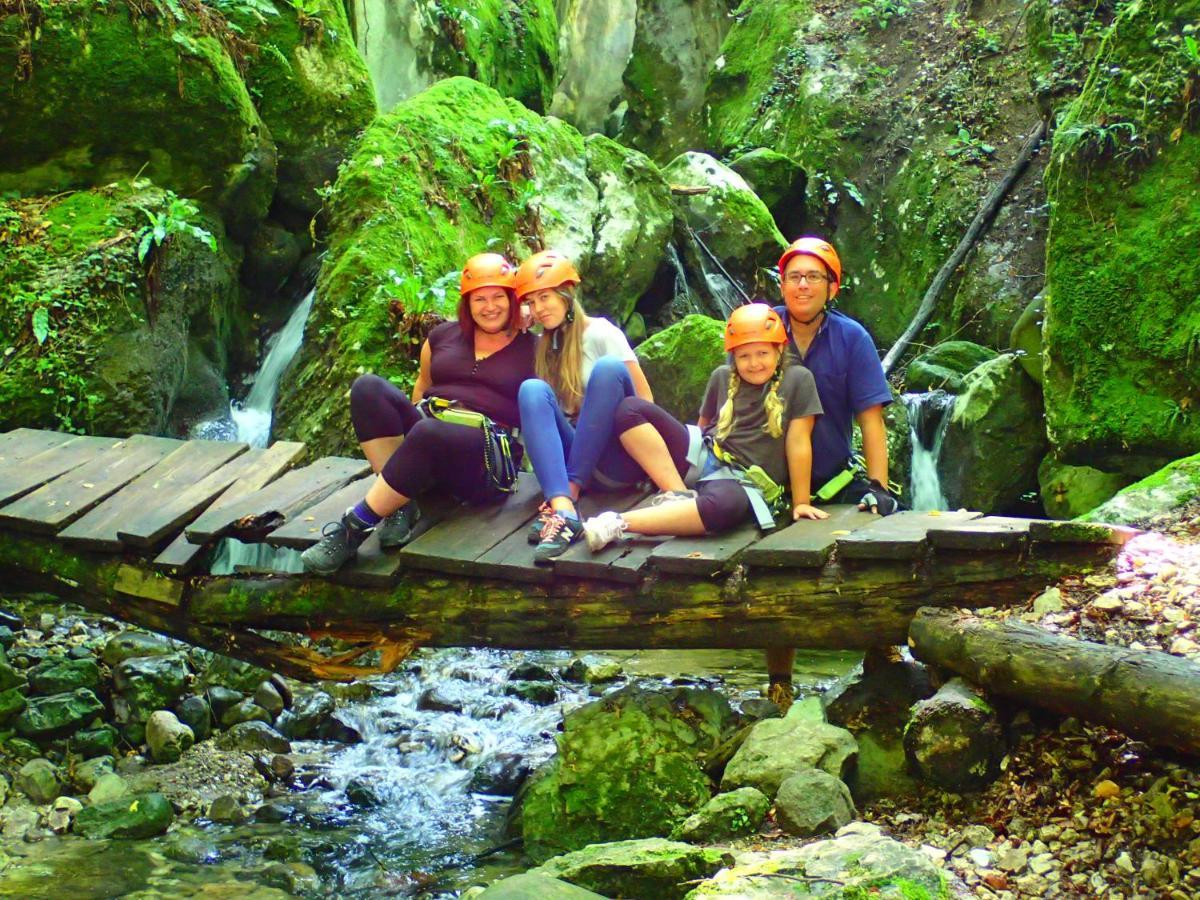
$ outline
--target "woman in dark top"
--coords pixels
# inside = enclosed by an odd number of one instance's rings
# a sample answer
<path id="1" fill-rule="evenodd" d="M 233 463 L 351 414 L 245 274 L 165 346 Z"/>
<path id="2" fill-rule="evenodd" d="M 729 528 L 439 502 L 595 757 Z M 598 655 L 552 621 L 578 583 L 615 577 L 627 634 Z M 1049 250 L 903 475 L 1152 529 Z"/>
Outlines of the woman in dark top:
<path id="1" fill-rule="evenodd" d="M 513 292 L 514 266 L 500 255 L 491 253 L 474 256 L 463 269 L 457 320 L 436 325 L 421 349 L 419 371 L 410 400 L 389 381 L 372 374 L 358 377 L 351 388 L 351 416 L 362 451 L 377 475 L 363 501 L 346 511 L 341 520 L 325 525 L 323 540 L 302 554 L 305 570 L 328 575 L 354 556 L 366 536 L 377 527 L 381 545 L 386 548 L 406 543 L 420 515 L 414 497 L 435 486 L 468 503 L 482 503 L 502 496 L 505 486 L 495 433 L 502 436 L 518 422 L 517 394 L 522 382 L 534 375 L 534 337 L 519 330 L 520 309 Z M 481 413 L 494 427 L 489 431 L 481 426 Z M 512 453 L 520 455 L 520 446 L 512 443 Z"/>

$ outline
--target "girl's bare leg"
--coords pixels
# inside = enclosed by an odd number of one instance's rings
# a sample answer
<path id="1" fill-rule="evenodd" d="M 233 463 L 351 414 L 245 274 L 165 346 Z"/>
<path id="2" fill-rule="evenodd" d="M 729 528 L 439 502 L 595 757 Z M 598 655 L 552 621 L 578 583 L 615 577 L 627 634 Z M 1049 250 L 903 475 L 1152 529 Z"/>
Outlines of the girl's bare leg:
<path id="1" fill-rule="evenodd" d="M 625 522 L 627 531 L 645 535 L 668 535 L 687 536 L 704 535 L 705 529 L 699 515 L 696 500 L 681 500 L 653 507 L 628 511 L 620 515 Z M 682 489 L 681 481 L 678 489 Z"/>
<path id="2" fill-rule="evenodd" d="M 680 491 L 685 490 L 684 482 L 676 467 L 666 443 L 661 434 L 650 423 L 644 423 L 622 433 L 619 438 L 623 447 L 646 473 L 661 491 Z M 700 532 L 642 532 L 659 534 L 666 533 L 704 533 Z"/>

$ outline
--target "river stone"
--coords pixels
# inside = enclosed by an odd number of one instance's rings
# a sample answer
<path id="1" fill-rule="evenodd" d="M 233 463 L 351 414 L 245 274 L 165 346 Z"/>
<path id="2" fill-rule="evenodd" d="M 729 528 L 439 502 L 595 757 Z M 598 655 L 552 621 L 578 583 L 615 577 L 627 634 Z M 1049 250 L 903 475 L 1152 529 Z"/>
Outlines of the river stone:
<path id="1" fill-rule="evenodd" d="M 288 753 L 292 750 L 290 743 L 269 725 L 261 721 L 246 721 L 236 724 L 218 738 L 217 743 L 223 749 L 254 751 L 268 751 L 274 753 Z"/>
<path id="2" fill-rule="evenodd" d="M 100 684 L 100 670 L 92 658 L 78 659 L 55 658 L 45 660 L 29 671 L 28 675 L 30 688 L 33 693 L 47 695 L 67 692 L 80 688 L 86 688 L 94 691 Z"/>
<path id="3" fill-rule="evenodd" d="M 262 722 L 270 725 L 273 721 L 272 715 L 252 700 L 246 699 L 227 709 L 221 717 L 221 724 L 223 728 L 228 729 L 240 723 L 255 721 Z"/>
<path id="4" fill-rule="evenodd" d="M 224 824 L 240 824 L 246 820 L 247 814 L 236 796 L 225 794 L 215 798 L 210 804 L 206 814 L 208 819 L 214 822 Z"/>
<path id="5" fill-rule="evenodd" d="M 208 700 L 215 720 L 219 721 L 226 711 L 246 698 L 242 693 L 222 686 L 217 685 L 208 688 L 207 693 Z"/>
<path id="6" fill-rule="evenodd" d="M 574 659 L 569 665 L 560 669 L 560 676 L 565 680 L 577 683 L 597 684 L 614 681 L 622 676 L 623 670 L 619 662 L 601 657 L 593 656 L 585 656 Z"/>
<path id="7" fill-rule="evenodd" d="M 132 657 L 124 659 L 114 668 L 114 710 L 118 725 L 143 724 L 154 710 L 171 708 L 183 693 L 188 681 L 189 671 L 183 656 L 177 653 L 168 655 Z"/>
<path id="8" fill-rule="evenodd" d="M 580 850 L 552 858 L 533 871 L 563 880 L 611 897 L 681 898 L 689 891 L 686 882 L 709 877 L 732 860 L 723 852 L 659 838 L 651 838 L 590 845 Z"/>
<path id="9" fill-rule="evenodd" d="M 1008 353 L 986 362 L 972 370 L 964 379 L 964 389 L 954 406 L 944 435 L 940 463 L 942 488 L 951 508 L 963 507 L 988 513 L 1001 513 L 1013 506 L 1024 493 L 1037 487 L 1037 468 L 1046 450 L 1041 391 L 1020 365 L 1015 355 Z"/>
<path id="10" fill-rule="evenodd" d="M 716 795 L 698 811 L 687 818 L 671 834 L 672 839 L 702 844 L 724 842 L 756 833 L 771 806 L 771 801 L 765 794 L 753 787 L 745 787 Z"/>
<path id="11" fill-rule="evenodd" d="M 473 900 L 605 900 L 602 895 L 562 880 L 548 876 L 535 870 L 499 880 L 493 883 L 480 893 L 474 895 Z"/>
<path id="12" fill-rule="evenodd" d="M 99 805 L 115 801 L 129 793 L 129 788 L 125 778 L 113 772 L 108 772 L 100 776 L 87 794 L 89 805 Z"/>
<path id="13" fill-rule="evenodd" d="M 289 739 L 298 740 L 312 737 L 320 726 L 333 714 L 335 707 L 333 698 L 323 691 L 318 690 L 296 695 L 291 709 L 281 714 L 276 723 L 277 730 Z"/>
<path id="14" fill-rule="evenodd" d="M 285 708 L 284 700 L 275 686 L 269 681 L 264 681 L 259 684 L 255 690 L 253 700 L 258 706 L 267 711 L 273 721 Z"/>
<path id="15" fill-rule="evenodd" d="M 531 681 L 527 682 L 513 681 L 505 685 L 504 692 L 507 696 L 517 697 L 533 704 L 543 706 L 555 703 L 558 699 L 558 693 L 557 688 L 553 682 L 545 682 Z"/>
<path id="16" fill-rule="evenodd" d="M 205 686 L 213 687 L 218 685 L 248 694 L 252 693 L 262 681 L 270 680 L 272 673 L 264 668 L 239 660 L 216 653 L 207 655 L 207 662 L 203 667 L 201 681 Z"/>
<path id="17" fill-rule="evenodd" d="M 10 648 L 15 641 L 15 635 L 11 627 L 7 625 L 0 625 L 0 651 Z"/>
<path id="18" fill-rule="evenodd" d="M 83 803 L 72 797 L 62 796 L 55 799 L 50 812 L 47 817 L 47 823 L 53 832 L 63 834 L 68 831 L 75 816 L 83 807 Z"/>
<path id="19" fill-rule="evenodd" d="M 146 724 L 146 739 L 151 755 L 155 762 L 162 763 L 176 762 L 196 741 L 192 729 L 178 720 L 174 713 L 166 710 L 158 710 L 151 714 Z"/>
<path id="20" fill-rule="evenodd" d="M 125 631 L 115 635 L 108 640 L 102 653 L 103 661 L 109 665 L 115 667 L 125 660 L 134 657 L 166 656 L 176 652 L 166 639 L 154 634 L 135 631 Z"/>
<path id="21" fill-rule="evenodd" d="M 0 657 L 0 691 L 5 691 L 25 685 L 27 680 L 25 676 L 17 671 L 11 664 L 6 657 Z"/>
<path id="22" fill-rule="evenodd" d="M 354 776 L 346 785 L 344 792 L 348 801 L 353 805 L 360 808 L 375 808 L 382 805 L 382 801 L 372 784 L 369 778 L 362 776 Z"/>
<path id="23" fill-rule="evenodd" d="M 363 741 L 363 735 L 355 725 L 348 721 L 344 713 L 336 711 L 318 727 L 316 737 L 322 740 L 346 744 L 357 744 Z"/>
<path id="24" fill-rule="evenodd" d="M 86 807 L 77 814 L 74 825 L 74 832 L 88 839 L 122 838 L 140 839 L 152 837 L 166 831 L 174 819 L 174 813 L 169 801 L 160 792 L 126 796 L 122 798 Z"/>
<path id="25" fill-rule="evenodd" d="M 995 358 L 999 354 L 994 350 L 969 341 L 954 340 L 943 342 L 916 356 L 908 365 L 905 371 L 905 388 L 911 392 L 942 390 L 955 394 L 962 393 L 965 375 L 983 363 Z"/>
<path id="26" fill-rule="evenodd" d="M 90 791 L 101 777 L 114 771 L 114 759 L 110 756 L 98 756 L 78 764 L 71 771 L 71 780 L 74 786 L 82 793 Z"/>
<path id="27" fill-rule="evenodd" d="M 1157 516 L 1176 510 L 1200 498 L 1200 453 L 1174 461 L 1156 472 L 1122 490 L 1111 499 L 1082 517 L 1084 521 L 1129 525 L 1148 523 Z"/>
<path id="28" fill-rule="evenodd" d="M 41 751 L 38 745 L 29 740 L 19 737 L 10 737 L 4 743 L 4 748 L 8 757 L 13 761 L 21 762 L 40 757 Z"/>
<path id="29" fill-rule="evenodd" d="M 981 789 L 996 778 L 1004 751 L 1003 731 L 997 714 L 976 689 L 963 679 L 955 677 L 943 685 L 935 695 L 914 705 L 911 719 L 904 733 L 904 745 L 908 759 L 920 776 L 943 790 L 959 793 Z"/>
<path id="30" fill-rule="evenodd" d="M 57 769 L 48 759 L 38 758 L 25 763 L 18 771 L 14 780 L 15 789 L 25 794 L 36 804 L 45 804 L 50 802 L 60 794 L 62 788 Z"/>
<path id="31" fill-rule="evenodd" d="M 180 700 L 176 707 L 175 712 L 179 720 L 191 729 L 197 742 L 202 741 L 211 736 L 212 730 L 212 714 L 208 701 L 201 695 L 190 695 Z"/>
<path id="32" fill-rule="evenodd" d="M 1060 462 L 1049 453 L 1038 466 L 1038 478 L 1043 506 L 1047 515 L 1056 519 L 1070 519 L 1085 515 L 1111 498 L 1130 480 L 1119 473 L 1110 473 L 1088 466 L 1072 466 Z"/>
<path id="33" fill-rule="evenodd" d="M 630 685 L 566 714 L 562 731 L 556 738 L 557 754 L 533 776 L 524 793 L 521 817 L 526 851 L 535 861 L 606 840 L 656 836 L 668 833 L 675 823 L 703 805 L 712 796 L 709 779 L 702 767 L 702 756 L 716 749 L 734 731 L 736 718 L 726 698 L 717 692 L 685 688 L 649 692 Z"/>
<path id="34" fill-rule="evenodd" d="M 515 665 L 508 673 L 508 680 L 513 681 L 553 681 L 553 675 L 549 669 L 537 663 L 528 660 Z"/>
<path id="35" fill-rule="evenodd" d="M 18 688 L 14 687 L 0 692 L 0 726 L 5 726 L 19 715 L 26 708 L 27 700 Z"/>
<path id="36" fill-rule="evenodd" d="M 110 725 L 105 724 L 96 728 L 76 732 L 71 738 L 72 748 L 77 754 L 85 759 L 89 759 L 93 757 L 112 754 L 116 747 L 117 735 L 116 729 Z"/>
<path id="37" fill-rule="evenodd" d="M 721 783 L 722 790 L 726 791 L 745 786 L 756 787 L 769 797 L 774 798 L 784 780 L 796 771 L 819 768 L 838 778 L 843 778 L 856 761 L 857 745 L 850 732 L 842 728 L 820 722 L 809 721 L 789 716 L 781 719 L 768 719 L 757 723 L 727 765 Z"/>
<path id="38" fill-rule="evenodd" d="M 463 713 L 464 705 L 462 698 L 457 695 L 451 682 L 443 682 L 434 685 L 424 690 L 417 699 L 416 708 L 419 710 L 452 713 Z"/>
<path id="39" fill-rule="evenodd" d="M 30 699 L 25 709 L 18 718 L 16 724 L 17 731 L 24 736 L 39 741 L 45 741 L 69 736 L 102 712 L 104 707 L 91 690 L 81 688 L 72 692 Z"/>
<path id="40" fill-rule="evenodd" d="M 791 774 L 781 785 L 775 800 L 775 820 L 785 833 L 801 837 L 808 837 L 833 832 L 851 822 L 855 814 L 854 804 L 849 789 L 841 780 L 817 768 Z"/>
<path id="41" fill-rule="evenodd" d="M 691 314 L 667 328 L 653 335 L 639 345 L 637 351 L 640 363 L 655 392 L 655 402 L 681 422 L 694 421 L 712 370 L 726 361 L 723 349 L 724 322 L 710 316 Z"/>
<path id="42" fill-rule="evenodd" d="M 483 762 L 474 770 L 469 787 L 470 792 L 482 793 L 497 796 L 515 796 L 532 772 L 532 767 L 524 755 L 519 753 L 499 753 Z"/>

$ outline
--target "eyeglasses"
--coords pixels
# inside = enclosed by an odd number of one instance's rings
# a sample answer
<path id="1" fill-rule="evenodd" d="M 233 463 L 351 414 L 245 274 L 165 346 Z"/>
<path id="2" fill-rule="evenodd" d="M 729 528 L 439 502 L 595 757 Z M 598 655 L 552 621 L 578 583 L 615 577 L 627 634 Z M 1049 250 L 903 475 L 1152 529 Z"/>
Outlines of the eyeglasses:
<path id="1" fill-rule="evenodd" d="M 785 282 L 791 286 L 799 286 L 802 282 L 806 282 L 810 285 L 817 286 L 827 283 L 831 280 L 826 274 L 814 271 L 806 273 L 794 273 L 790 274 L 785 278 Z"/>

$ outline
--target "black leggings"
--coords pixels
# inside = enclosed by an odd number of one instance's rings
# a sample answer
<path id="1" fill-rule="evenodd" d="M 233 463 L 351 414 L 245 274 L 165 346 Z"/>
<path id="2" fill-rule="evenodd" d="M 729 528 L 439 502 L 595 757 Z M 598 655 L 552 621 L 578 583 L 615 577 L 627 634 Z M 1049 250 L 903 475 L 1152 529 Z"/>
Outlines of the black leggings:
<path id="1" fill-rule="evenodd" d="M 618 435 L 644 424 L 650 424 L 663 438 L 680 477 L 685 477 L 689 469 L 687 454 L 689 446 L 688 429 L 660 407 L 639 397 L 627 397 L 617 406 L 614 419 L 614 433 Z M 697 505 L 700 518 L 707 532 L 716 533 L 727 531 L 751 518 L 753 511 L 745 491 L 739 483 L 731 479 L 716 479 L 696 483 Z"/>
<path id="2" fill-rule="evenodd" d="M 393 490 L 411 499 L 435 487 L 469 503 L 487 502 L 504 495 L 492 484 L 483 463 L 484 437 L 481 429 L 423 417 L 411 401 L 392 383 L 376 375 L 366 374 L 356 379 L 351 388 L 351 417 L 359 443 L 381 438 L 404 436 L 404 441 L 385 463 L 379 474 Z"/>

